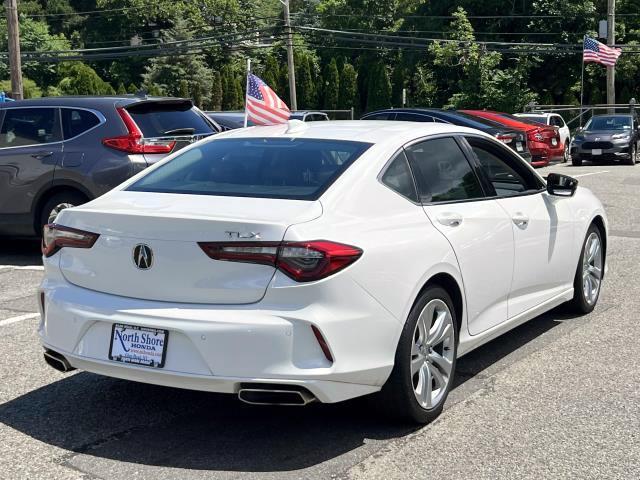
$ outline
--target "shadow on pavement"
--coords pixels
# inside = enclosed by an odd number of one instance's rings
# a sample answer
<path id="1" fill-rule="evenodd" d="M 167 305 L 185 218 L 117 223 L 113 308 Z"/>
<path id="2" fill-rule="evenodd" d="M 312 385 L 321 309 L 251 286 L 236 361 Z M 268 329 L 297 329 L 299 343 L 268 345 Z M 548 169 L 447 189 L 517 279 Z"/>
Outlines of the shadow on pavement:
<path id="1" fill-rule="evenodd" d="M 10 239 L 0 237 L 0 265 L 25 266 L 42 265 L 40 246 L 40 241 L 37 239 Z"/>
<path id="2" fill-rule="evenodd" d="M 77 453 L 134 464 L 213 471 L 273 472 L 308 468 L 364 446 L 366 438 L 382 440 L 405 436 L 417 428 L 404 426 L 382 418 L 365 398 L 331 405 L 312 404 L 306 407 L 256 407 L 242 404 L 233 396 L 181 390 L 118 380 L 83 372 L 74 374 L 0 405 L 0 421 L 9 426 L 40 441 Z M 457 387 L 477 375 L 538 337 L 569 318 L 561 312 L 553 311 L 522 326 L 467 355 L 458 362 Z"/>

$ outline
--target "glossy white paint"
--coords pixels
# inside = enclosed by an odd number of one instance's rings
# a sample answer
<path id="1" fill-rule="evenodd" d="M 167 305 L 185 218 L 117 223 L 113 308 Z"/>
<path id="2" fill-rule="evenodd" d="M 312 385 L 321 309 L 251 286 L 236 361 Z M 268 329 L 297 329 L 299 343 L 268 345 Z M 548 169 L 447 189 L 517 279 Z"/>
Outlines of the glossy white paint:
<path id="1" fill-rule="evenodd" d="M 534 113 L 530 113 L 514 114 L 517 116 L 525 116 L 533 118 L 543 124 L 557 126 L 559 131 L 561 142 L 565 145 L 569 145 L 571 140 L 570 133 L 570 129 L 562 117 L 562 116 L 556 113 L 543 113 L 538 112 Z"/>
<path id="2" fill-rule="evenodd" d="M 44 260 L 46 275 L 41 287 L 46 299 L 39 331 L 43 345 L 66 356 L 73 366 L 105 375 L 184 388 L 232 393 L 245 381 L 304 385 L 322 402 L 334 402 L 380 390 L 392 370 L 397 343 L 406 318 L 422 287 L 436 275 L 448 275 L 459 287 L 463 303 L 458 354 L 462 354 L 572 297 L 572 280 L 585 231 L 596 215 L 606 220 L 601 204 L 589 191 L 580 188 L 573 198 L 553 198 L 544 193 L 507 198 L 424 206 L 412 203 L 381 183 L 378 178 L 390 158 L 406 143 L 438 134 L 476 134 L 480 133 L 452 125 L 365 121 L 311 123 L 290 135 L 285 126 L 263 127 L 232 131 L 205 141 L 223 137 L 274 136 L 361 140 L 374 144 L 316 202 L 125 192 L 127 185 L 173 158 L 165 159 L 115 190 L 81 207 L 64 210 L 58 219 L 60 224 L 101 234 L 91 250 L 67 248 Z M 195 242 L 225 240 L 227 230 L 259 231 L 262 240 L 329 240 L 357 246 L 365 252 L 360 259 L 346 269 L 321 281 L 298 283 L 271 267 L 215 261 L 204 255 Z M 170 330 L 165 368 L 156 370 L 108 361 L 109 336 L 115 322 Z M 132 260 L 132 248 L 143 241 L 154 248 L 156 265 L 148 271 L 137 270 Z M 310 326 L 320 329 L 335 361 L 327 361 Z M 527 229 L 515 225 L 527 217 Z"/>

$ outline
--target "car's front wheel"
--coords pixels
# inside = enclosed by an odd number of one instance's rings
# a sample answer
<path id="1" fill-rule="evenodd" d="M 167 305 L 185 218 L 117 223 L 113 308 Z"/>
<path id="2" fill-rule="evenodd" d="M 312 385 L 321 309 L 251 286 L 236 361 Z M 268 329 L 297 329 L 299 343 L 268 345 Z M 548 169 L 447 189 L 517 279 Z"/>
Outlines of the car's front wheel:
<path id="1" fill-rule="evenodd" d="M 393 415 L 418 423 L 428 423 L 440 414 L 453 383 L 456 360 L 458 337 L 456 314 L 452 301 L 447 291 L 438 286 L 430 286 L 422 293 L 410 313 L 401 335 L 396 354 L 394 368 L 381 393 L 381 399 Z"/>
<path id="2" fill-rule="evenodd" d="M 574 279 L 574 296 L 571 302 L 572 309 L 579 313 L 590 313 L 595 307 L 599 297 L 604 270 L 605 260 L 605 256 L 601 232 L 597 226 L 592 224 L 587 232 L 581 253 L 580 259 Z"/>
<path id="3" fill-rule="evenodd" d="M 568 140 L 567 140 L 565 144 L 563 158 L 563 163 L 567 163 L 571 158 L 570 152 L 570 148 Z"/>

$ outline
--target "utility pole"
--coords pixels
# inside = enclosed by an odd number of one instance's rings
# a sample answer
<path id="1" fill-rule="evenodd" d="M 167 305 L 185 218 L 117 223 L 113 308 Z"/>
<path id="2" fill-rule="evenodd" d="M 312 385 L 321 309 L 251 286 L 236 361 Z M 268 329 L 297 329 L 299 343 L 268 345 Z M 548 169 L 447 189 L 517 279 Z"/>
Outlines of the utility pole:
<path id="1" fill-rule="evenodd" d="M 19 28 L 17 8 L 17 0 L 5 0 L 5 4 L 8 29 L 8 43 L 10 70 L 11 86 L 13 99 L 18 100 L 23 99 L 23 88 L 21 68 L 20 43 L 19 36 Z"/>
<path id="2" fill-rule="evenodd" d="M 607 11 L 607 44 L 611 46 L 615 45 L 615 0 L 608 0 Z M 615 89 L 615 66 L 607 67 L 606 83 L 607 89 L 607 104 L 616 104 Z M 615 113 L 615 108 L 610 108 L 608 113 Z"/>
<path id="3" fill-rule="evenodd" d="M 297 98 L 296 93 L 295 72 L 293 50 L 292 33 L 290 21 L 289 0 L 280 0 L 284 8 L 284 22 L 287 35 L 286 47 L 287 47 L 288 70 L 290 97 L 290 106 L 292 111 L 297 110 Z"/>

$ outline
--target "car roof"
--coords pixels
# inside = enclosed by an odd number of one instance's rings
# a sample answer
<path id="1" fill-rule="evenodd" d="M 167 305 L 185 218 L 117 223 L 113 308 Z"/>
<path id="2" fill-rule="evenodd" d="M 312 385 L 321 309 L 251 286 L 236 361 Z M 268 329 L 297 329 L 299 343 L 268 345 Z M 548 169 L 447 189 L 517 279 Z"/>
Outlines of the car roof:
<path id="1" fill-rule="evenodd" d="M 615 113 L 613 114 L 600 114 L 592 115 L 592 118 L 601 117 L 632 117 L 632 115 L 631 114 L 619 113 Z"/>
<path id="2" fill-rule="evenodd" d="M 558 113 L 552 112 L 553 113 L 545 112 L 519 112 L 521 113 L 516 113 L 513 115 L 518 116 L 529 116 L 544 117 L 548 117 L 552 115 L 559 115 Z"/>
<path id="3" fill-rule="evenodd" d="M 442 123 L 422 123 L 398 121 L 358 120 L 342 120 L 318 122 L 304 122 L 293 120 L 281 125 L 256 127 L 225 132 L 212 137 L 212 141 L 218 138 L 248 138 L 265 137 L 306 138 L 351 141 L 357 141 L 374 144 L 402 144 L 421 137 L 439 134 L 473 133 L 492 138 L 478 130 Z"/>
<path id="4" fill-rule="evenodd" d="M 0 103 L 0 108 L 10 107 L 8 108 L 42 106 L 75 106 L 89 108 L 96 108 L 114 104 L 125 105 L 147 101 L 176 100 L 182 100 L 191 101 L 188 99 L 173 97 L 165 97 L 126 95 L 104 96 L 82 96 L 61 96 L 45 97 L 15 101 L 6 103 Z"/>

